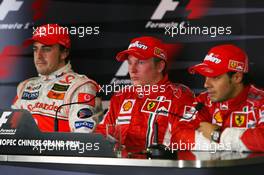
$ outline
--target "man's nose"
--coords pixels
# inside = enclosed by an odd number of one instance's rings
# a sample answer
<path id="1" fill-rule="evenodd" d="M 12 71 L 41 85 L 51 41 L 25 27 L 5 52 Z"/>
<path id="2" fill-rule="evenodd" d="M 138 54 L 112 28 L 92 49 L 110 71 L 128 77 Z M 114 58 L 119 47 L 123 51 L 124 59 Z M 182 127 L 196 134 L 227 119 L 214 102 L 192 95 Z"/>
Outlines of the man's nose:
<path id="1" fill-rule="evenodd" d="M 41 50 L 39 49 L 37 50 L 35 50 L 34 53 L 35 58 L 40 59 L 42 58 L 42 54 L 43 55 Z"/>
<path id="2" fill-rule="evenodd" d="M 131 64 L 130 67 L 130 72 L 132 73 L 136 73 L 137 72 L 137 68 L 136 64 Z"/>
<path id="3" fill-rule="evenodd" d="M 209 77 L 205 77 L 204 87 L 207 88 L 211 87 L 211 79 Z"/>

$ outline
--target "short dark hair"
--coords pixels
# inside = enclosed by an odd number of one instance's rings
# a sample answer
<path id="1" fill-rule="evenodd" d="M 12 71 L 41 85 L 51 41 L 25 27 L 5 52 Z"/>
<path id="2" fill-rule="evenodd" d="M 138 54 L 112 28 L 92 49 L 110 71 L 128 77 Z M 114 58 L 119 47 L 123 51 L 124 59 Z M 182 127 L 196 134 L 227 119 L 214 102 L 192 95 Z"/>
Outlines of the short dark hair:
<path id="1" fill-rule="evenodd" d="M 69 61 L 70 59 L 69 53 L 70 55 L 70 49 L 65 47 L 66 46 L 64 46 L 60 44 L 59 45 L 59 50 L 62 52 L 68 52 L 68 55 L 66 59 L 65 60 L 66 65 Z"/>
<path id="2" fill-rule="evenodd" d="M 242 82 L 244 85 L 249 85 L 251 82 L 251 78 L 249 74 L 250 73 L 243 73 L 243 77 Z M 230 78 L 237 72 L 227 72 L 227 74 Z"/>
<path id="3" fill-rule="evenodd" d="M 159 61 L 164 61 L 165 62 L 165 66 L 163 70 L 162 71 L 163 76 L 167 74 L 167 65 L 165 61 L 163 59 L 154 57 L 153 60 L 155 64 L 161 62 Z"/>

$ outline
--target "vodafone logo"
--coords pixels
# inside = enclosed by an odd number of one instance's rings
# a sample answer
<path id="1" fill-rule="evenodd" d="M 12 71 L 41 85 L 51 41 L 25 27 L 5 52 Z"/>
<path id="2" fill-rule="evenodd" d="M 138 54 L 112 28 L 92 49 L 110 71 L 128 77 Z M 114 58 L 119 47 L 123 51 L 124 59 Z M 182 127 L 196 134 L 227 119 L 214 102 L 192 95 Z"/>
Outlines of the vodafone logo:
<path id="1" fill-rule="evenodd" d="M 9 0 L 3 0 L 0 6 L 0 20 L 4 20 L 8 14 L 9 12 L 14 11 L 18 11 L 21 7 L 23 3 L 23 1 Z"/>

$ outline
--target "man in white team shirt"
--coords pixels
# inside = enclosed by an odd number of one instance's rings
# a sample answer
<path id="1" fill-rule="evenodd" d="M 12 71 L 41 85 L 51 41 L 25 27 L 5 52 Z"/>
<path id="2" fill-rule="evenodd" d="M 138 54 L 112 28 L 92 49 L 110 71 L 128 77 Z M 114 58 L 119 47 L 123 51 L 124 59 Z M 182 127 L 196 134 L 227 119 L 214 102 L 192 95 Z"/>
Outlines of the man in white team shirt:
<path id="1" fill-rule="evenodd" d="M 25 109 L 31 112 L 40 130 L 46 132 L 54 131 L 54 120 L 57 110 L 58 124 L 58 131 L 63 132 L 92 132 L 98 122 L 98 117 L 101 113 L 102 110 L 101 99 L 95 96 L 100 88 L 96 82 L 88 78 L 84 75 L 80 75 L 76 73 L 71 69 L 71 65 L 69 61 L 70 38 L 67 29 L 55 24 L 48 24 L 39 27 L 35 30 L 31 39 L 27 40 L 27 43 L 33 43 L 34 63 L 39 76 L 28 79 L 20 83 L 17 89 L 17 95 L 12 107 L 14 109 Z M 59 108 L 60 105 L 75 102 L 86 102 L 88 103 L 69 105 Z"/>

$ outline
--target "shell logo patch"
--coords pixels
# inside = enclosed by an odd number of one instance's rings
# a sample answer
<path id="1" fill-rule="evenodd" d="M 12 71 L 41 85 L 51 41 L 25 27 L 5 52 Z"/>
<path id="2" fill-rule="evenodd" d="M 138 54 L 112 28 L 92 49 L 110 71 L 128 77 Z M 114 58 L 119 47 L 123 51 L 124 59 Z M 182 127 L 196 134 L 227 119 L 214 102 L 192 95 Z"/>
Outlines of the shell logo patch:
<path id="1" fill-rule="evenodd" d="M 133 107 L 135 103 L 135 99 L 127 99 L 125 100 L 124 100 L 120 110 L 120 114 L 128 114 L 132 112 Z"/>
<path id="2" fill-rule="evenodd" d="M 132 106 L 132 102 L 131 101 L 127 101 L 123 106 L 123 110 L 125 111 L 129 111 L 130 110 Z"/>
<path id="3" fill-rule="evenodd" d="M 223 121 L 223 119 L 220 111 L 218 111 L 214 116 L 214 118 L 217 124 L 218 123 L 222 123 Z"/>

